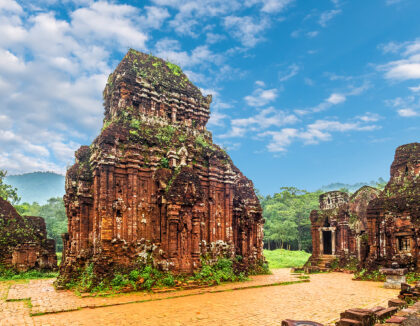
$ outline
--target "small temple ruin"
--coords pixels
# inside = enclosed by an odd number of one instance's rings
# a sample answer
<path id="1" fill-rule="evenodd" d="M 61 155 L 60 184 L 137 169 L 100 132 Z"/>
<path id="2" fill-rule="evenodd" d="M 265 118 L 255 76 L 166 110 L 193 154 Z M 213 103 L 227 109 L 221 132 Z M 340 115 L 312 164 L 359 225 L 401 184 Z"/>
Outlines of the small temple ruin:
<path id="1" fill-rule="evenodd" d="M 204 97 L 199 89 L 191 83 L 179 67 L 163 60 L 131 49 L 109 78 L 104 91 L 105 118 L 102 131 L 90 146 L 82 146 L 76 153 L 76 162 L 66 173 L 66 193 L 64 198 L 68 220 L 68 233 L 63 236 L 64 250 L 58 283 L 63 284 L 88 264 L 93 264 L 95 274 L 107 275 L 117 268 L 130 268 L 135 261 L 141 260 L 160 269 L 177 273 L 190 273 L 201 267 L 201 258 L 233 257 L 240 254 L 243 263 L 250 267 L 263 261 L 263 225 L 262 210 L 251 181 L 245 177 L 233 163 L 227 153 L 213 142 L 211 133 L 205 127 L 210 115 L 211 96 Z"/>
<path id="2" fill-rule="evenodd" d="M 307 265 L 316 268 L 329 268 L 328 264 L 337 258 L 343 265 L 352 259 L 363 260 L 367 257 L 367 225 L 366 212 L 369 202 L 380 195 L 380 190 L 368 186 L 364 186 L 350 196 L 345 192 L 337 191 L 333 191 L 322 194 L 319 199 L 320 205 L 320 210 L 313 210 L 310 215 L 313 250 L 312 255 Z"/>
<path id="3" fill-rule="evenodd" d="M 55 240 L 47 238 L 46 224 L 42 217 L 28 216 L 20 216 L 14 207 L 8 202 L 0 197 L 0 265 L 6 268 L 11 268 L 17 271 L 22 272 L 32 269 L 45 270 L 57 270 L 57 258 L 55 250 Z"/>
<path id="4" fill-rule="evenodd" d="M 338 191 L 333 191 L 325 193 L 320 196 L 320 209 L 312 211 L 310 215 L 313 250 L 312 255 L 304 267 L 309 271 L 328 269 L 335 259 L 341 267 L 353 259 L 360 265 L 374 270 L 380 267 L 391 267 L 393 263 L 414 270 L 420 271 L 420 184 L 419 180 L 420 168 L 420 143 L 411 143 L 397 148 L 391 168 L 391 178 L 383 191 L 367 186 L 362 187 L 351 196 L 344 192 Z"/>
<path id="5" fill-rule="evenodd" d="M 369 255 L 366 262 L 367 267 L 378 265 L 386 267 L 391 267 L 392 263 L 396 263 L 402 267 L 407 267 L 412 270 L 420 271 L 420 143 L 413 143 L 400 146 L 396 149 L 394 160 L 391 166 L 390 173 L 390 180 L 379 197 L 371 201 L 367 210 L 369 249 Z"/>

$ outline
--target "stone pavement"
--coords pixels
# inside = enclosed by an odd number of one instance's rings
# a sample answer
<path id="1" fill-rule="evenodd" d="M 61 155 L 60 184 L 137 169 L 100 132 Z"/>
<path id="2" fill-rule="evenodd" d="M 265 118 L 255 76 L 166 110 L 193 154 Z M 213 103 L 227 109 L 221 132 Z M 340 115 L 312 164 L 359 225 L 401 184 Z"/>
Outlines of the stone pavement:
<path id="1" fill-rule="evenodd" d="M 281 320 L 286 318 L 297 319 L 308 319 L 325 323 L 337 318 L 341 312 L 350 307 L 369 307 L 386 303 L 388 299 L 396 297 L 398 291 L 383 288 L 381 283 L 351 281 L 352 275 L 339 273 L 319 274 L 311 275 L 311 282 L 279 286 L 269 286 L 267 285 L 296 280 L 288 269 L 274 270 L 274 275 L 253 277 L 249 282 L 229 284 L 208 288 L 155 294 L 147 293 L 126 294 L 109 297 L 97 297 L 81 298 L 68 291 L 55 291 L 52 287 L 52 280 L 34 280 L 25 284 L 13 284 L 7 292 L 8 284 L 0 282 L 0 325 L 146 325 L 259 325 L 280 325 Z M 3 301 L 6 294 L 8 300 L 31 298 L 32 308 L 28 306 L 29 301 Z M 37 314 L 77 309 L 76 311 L 40 315 L 30 317 L 30 313 Z M 241 287 L 242 291 L 229 291 Z"/>

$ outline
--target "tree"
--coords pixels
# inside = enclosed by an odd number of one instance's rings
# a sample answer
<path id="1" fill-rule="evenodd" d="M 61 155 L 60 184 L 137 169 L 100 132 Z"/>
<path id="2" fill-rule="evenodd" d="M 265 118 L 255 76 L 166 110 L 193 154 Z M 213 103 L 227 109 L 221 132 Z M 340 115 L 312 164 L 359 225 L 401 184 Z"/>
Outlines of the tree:
<path id="1" fill-rule="evenodd" d="M 264 242 L 269 249 L 282 248 L 286 247 L 289 249 L 310 251 L 312 243 L 311 239 L 309 213 L 314 209 L 318 209 L 318 199 L 321 191 L 309 192 L 293 187 L 282 187 L 280 192 L 270 196 L 262 197 L 261 204 L 263 208 L 263 213 L 266 223 L 264 228 L 265 232 Z"/>
<path id="2" fill-rule="evenodd" d="M 20 197 L 18 196 L 17 189 L 9 185 L 4 183 L 4 179 L 7 175 L 7 171 L 3 170 L 0 169 L 0 197 L 8 201 L 12 204 L 16 204 L 20 201 Z"/>

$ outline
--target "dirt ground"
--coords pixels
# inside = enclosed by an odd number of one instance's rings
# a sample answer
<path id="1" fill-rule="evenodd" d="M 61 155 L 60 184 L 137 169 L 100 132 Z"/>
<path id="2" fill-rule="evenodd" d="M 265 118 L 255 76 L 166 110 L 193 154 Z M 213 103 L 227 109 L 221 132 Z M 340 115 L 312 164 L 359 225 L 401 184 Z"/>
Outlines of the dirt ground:
<path id="1" fill-rule="evenodd" d="M 36 280 L 28 283 L 12 284 L 4 282 L 0 283 L 0 325 L 145 325 L 163 325 L 167 326 L 176 325 L 250 325 L 280 325 L 283 319 L 311 320 L 330 325 L 344 310 L 357 307 L 366 308 L 382 305 L 386 306 L 388 299 L 397 297 L 398 291 L 383 288 L 382 283 L 353 281 L 352 275 L 340 273 L 317 274 L 311 275 L 309 283 L 278 284 L 283 282 L 300 281 L 291 275 L 289 269 L 274 270 L 273 275 L 253 277 L 251 281 L 208 288 L 155 294 L 141 293 L 95 298 L 81 298 L 68 291 L 56 292 L 52 286 L 52 280 Z"/>

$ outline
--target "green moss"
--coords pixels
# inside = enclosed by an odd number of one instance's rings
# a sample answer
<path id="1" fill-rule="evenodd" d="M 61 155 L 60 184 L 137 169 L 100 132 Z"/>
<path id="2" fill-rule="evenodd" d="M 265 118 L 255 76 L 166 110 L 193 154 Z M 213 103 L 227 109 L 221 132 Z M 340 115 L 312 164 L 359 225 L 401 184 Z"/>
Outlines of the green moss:
<path id="1" fill-rule="evenodd" d="M 210 148 L 210 144 L 206 141 L 203 135 L 198 135 L 195 141 L 196 144 L 204 148 Z"/>
<path id="2" fill-rule="evenodd" d="M 169 62 L 166 63 L 166 64 L 175 76 L 180 76 L 182 72 L 181 68 L 179 66 Z"/>

